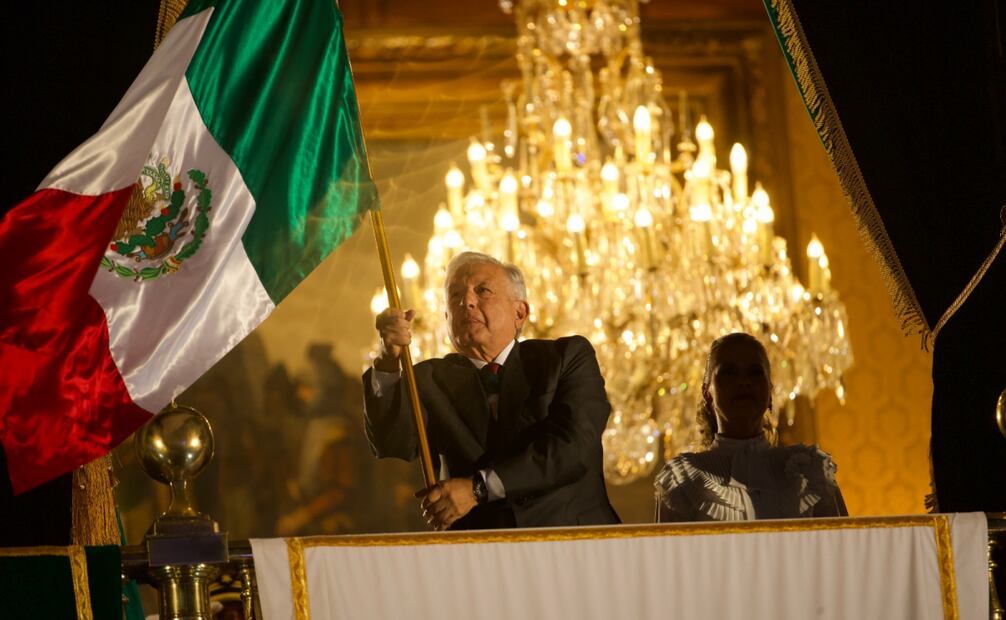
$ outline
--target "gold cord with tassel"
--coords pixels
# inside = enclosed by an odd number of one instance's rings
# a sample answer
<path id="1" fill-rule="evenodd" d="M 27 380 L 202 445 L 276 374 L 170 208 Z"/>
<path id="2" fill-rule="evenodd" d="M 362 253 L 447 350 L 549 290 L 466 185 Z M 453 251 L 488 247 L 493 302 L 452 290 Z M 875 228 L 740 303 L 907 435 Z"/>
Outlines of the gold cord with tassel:
<path id="1" fill-rule="evenodd" d="M 155 50 L 164 39 L 177 20 L 180 15 L 186 7 L 188 0 L 161 0 L 159 9 L 157 26 L 155 31 L 154 48 Z"/>
<path id="2" fill-rule="evenodd" d="M 71 542 L 75 545 L 91 546 L 96 545 L 119 545 L 119 535 L 112 486 L 111 455 L 106 455 L 75 470 L 73 474 Z"/>

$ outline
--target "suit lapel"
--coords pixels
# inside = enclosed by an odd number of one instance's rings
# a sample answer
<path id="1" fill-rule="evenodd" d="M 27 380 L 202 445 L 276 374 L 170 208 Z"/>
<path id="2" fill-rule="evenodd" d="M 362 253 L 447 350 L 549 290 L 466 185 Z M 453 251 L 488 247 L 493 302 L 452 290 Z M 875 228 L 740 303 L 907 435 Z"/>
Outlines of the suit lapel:
<path id="1" fill-rule="evenodd" d="M 478 444 L 484 448 L 487 442 L 487 435 L 490 415 L 487 400 L 478 378 L 477 371 L 470 361 L 462 355 L 451 353 L 443 359 L 448 363 L 438 365 L 433 377 L 442 391 L 447 395 L 454 409 L 471 431 Z"/>
<path id="2" fill-rule="evenodd" d="M 505 362 L 503 370 L 500 397 L 497 412 L 497 417 L 493 424 L 493 428 L 490 439 L 490 449 L 494 452 L 511 444 L 517 425 L 519 415 L 530 392 L 530 386 L 524 371 L 524 366 L 520 354 L 520 343 L 516 342 Z"/>

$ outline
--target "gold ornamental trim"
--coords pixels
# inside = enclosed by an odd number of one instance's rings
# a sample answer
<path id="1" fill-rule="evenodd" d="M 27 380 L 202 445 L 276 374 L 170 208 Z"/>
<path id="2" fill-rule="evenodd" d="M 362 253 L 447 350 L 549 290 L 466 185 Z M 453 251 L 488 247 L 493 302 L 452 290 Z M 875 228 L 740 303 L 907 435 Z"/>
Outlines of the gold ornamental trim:
<path id="1" fill-rule="evenodd" d="M 948 620 L 958 620 L 959 614 L 949 517 L 945 515 L 920 515 L 916 516 L 801 519 L 707 523 L 659 524 L 478 531 L 353 535 L 286 539 L 289 557 L 292 596 L 295 618 L 299 620 L 310 620 L 305 555 L 307 548 L 339 547 L 379 547 L 441 545 L 449 544 L 546 542 L 600 539 L 649 538 L 657 537 L 800 532 L 918 527 L 931 527 L 934 533 L 944 618 Z"/>
<path id="2" fill-rule="evenodd" d="M 84 546 L 74 545 L 68 547 L 58 546 L 45 546 L 10 548 L 0 548 L 0 557 L 36 557 L 45 556 L 68 557 L 75 600 L 77 620 L 93 620 L 93 612 L 91 606 L 86 554 Z"/>
<path id="3" fill-rule="evenodd" d="M 708 523 L 629 525 L 621 526 L 598 526 L 558 528 L 419 533 L 353 535 L 326 537 L 312 537 L 297 539 L 304 549 L 318 547 L 408 546 L 479 543 L 549 542 L 594 539 L 611 539 L 680 536 L 691 536 L 856 529 L 934 526 L 932 516 L 921 515 L 892 518 L 885 517 L 802 519 Z"/>
<path id="4" fill-rule="evenodd" d="M 93 615 L 90 598 L 90 591 L 87 568 L 87 560 L 84 547 L 79 545 L 73 545 L 68 548 L 72 580 L 74 589 L 77 616 L 78 620 L 93 620 Z"/>
<path id="5" fill-rule="evenodd" d="M 952 545 L 949 518 L 944 515 L 892 518 L 820 519 L 802 521 L 798 523 L 765 521 L 713 525 L 701 524 L 630 526 L 612 528 L 557 528 L 553 529 L 417 534 L 370 535 L 287 539 L 294 610 L 296 620 L 310 620 L 310 611 L 306 574 L 305 547 L 413 546 L 441 544 L 536 542 L 647 537 L 811 531 L 930 526 L 934 529 L 944 614 L 945 619 L 955 620 L 959 617 Z M 69 558 L 78 620 L 92 620 L 85 550 L 80 546 L 62 547 L 45 546 L 41 547 L 0 549 L 0 557 L 64 556 Z"/>
<path id="6" fill-rule="evenodd" d="M 65 557 L 69 556 L 68 547 L 58 546 L 33 546 L 31 547 L 22 547 L 0 548 L 0 557 L 21 557 L 44 556 L 60 556 Z"/>
<path id="7" fill-rule="evenodd" d="M 291 581 L 291 593 L 294 611 L 295 620 L 310 620 L 310 605 L 307 580 L 305 555 L 302 538 L 288 538 L 286 540 Z"/>
<path id="8" fill-rule="evenodd" d="M 825 82 L 819 69 L 791 0 L 770 0 L 775 15 L 773 21 L 781 43 L 788 58 L 805 103 L 823 145 L 839 178 L 843 193 L 851 208 L 859 234 L 872 258 L 880 267 L 883 280 L 904 333 L 920 335 L 924 349 L 928 349 L 934 337 L 917 297 L 906 275 L 865 181 Z"/>
<path id="9" fill-rule="evenodd" d="M 959 616 L 959 611 L 954 563 L 952 540 L 950 529 L 949 517 L 945 515 L 934 516 L 934 533 L 936 544 L 944 616 L 945 620 L 957 620 Z"/>

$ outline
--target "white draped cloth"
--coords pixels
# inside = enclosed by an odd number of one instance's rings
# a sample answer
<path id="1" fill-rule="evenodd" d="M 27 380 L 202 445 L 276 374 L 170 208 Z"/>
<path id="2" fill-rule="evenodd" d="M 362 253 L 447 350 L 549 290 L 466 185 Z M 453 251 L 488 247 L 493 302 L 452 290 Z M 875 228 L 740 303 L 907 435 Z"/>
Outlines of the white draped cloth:
<path id="1" fill-rule="evenodd" d="M 987 530 L 983 513 L 966 514 L 642 525 L 523 530 L 251 540 L 264 620 L 349 620 L 391 618 L 445 620 L 567 619 L 572 620 L 703 620 L 715 618 L 788 619 L 981 620 L 988 618 Z"/>
<path id="2" fill-rule="evenodd" d="M 704 452 L 680 454 L 668 462 L 654 480 L 661 521 L 736 521 L 806 517 L 845 516 L 847 512 L 835 479 L 836 466 L 829 455 L 814 446 L 802 445 L 774 447 L 762 436 L 740 440 L 717 435 L 710 449 Z"/>

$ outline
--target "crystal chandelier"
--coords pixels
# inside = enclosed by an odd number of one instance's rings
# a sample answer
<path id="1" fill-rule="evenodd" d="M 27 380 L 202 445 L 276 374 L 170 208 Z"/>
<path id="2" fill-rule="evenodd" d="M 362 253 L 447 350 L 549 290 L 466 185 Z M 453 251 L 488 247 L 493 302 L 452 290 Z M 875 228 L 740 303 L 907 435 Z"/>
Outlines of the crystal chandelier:
<path id="1" fill-rule="evenodd" d="M 500 6 L 517 17 L 519 81 L 502 84 L 507 116 L 501 141 L 473 138 L 467 152 L 469 176 L 453 165 L 445 176 L 447 201 L 437 212 L 423 268 L 408 255 L 402 267 L 404 304 L 417 310 L 412 354 L 420 360 L 451 351 L 444 317 L 444 270 L 452 255 L 469 248 L 516 263 L 525 273 L 532 311 L 522 337 L 553 338 L 575 333 L 586 336 L 596 349 L 613 410 L 604 438 L 606 479 L 615 484 L 628 483 L 651 472 L 657 463 L 695 443 L 694 418 L 709 344 L 729 331 L 751 332 L 766 344 L 773 367 L 773 425 L 781 412 L 791 425 L 798 394 L 813 399 L 821 389 L 832 389 L 844 400 L 842 374 L 852 363 L 845 308 L 831 287 L 827 257 L 816 236 L 808 248 L 809 280 L 806 288 L 794 277 L 785 240 L 773 234 L 773 212 L 768 194 L 758 184 L 749 192 L 745 149 L 736 143 L 729 153 L 729 170 L 722 169 L 714 145 L 714 129 L 703 116 L 692 129 L 684 92 L 675 119 L 665 99 L 661 75 L 643 54 L 636 0 L 523 0 L 515 6 L 504 0 Z M 381 292 L 372 303 L 375 313 L 387 306 Z"/>

